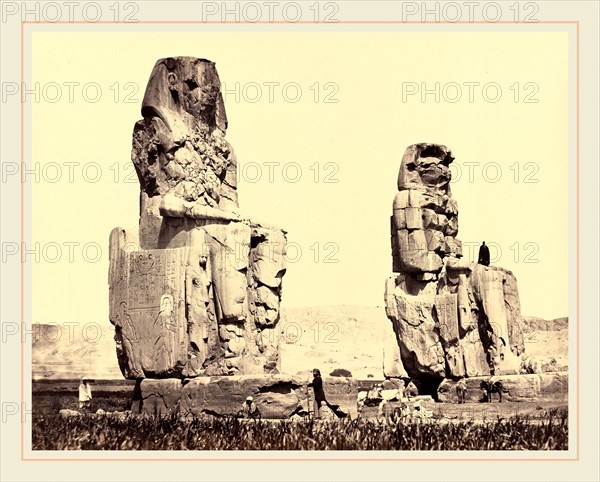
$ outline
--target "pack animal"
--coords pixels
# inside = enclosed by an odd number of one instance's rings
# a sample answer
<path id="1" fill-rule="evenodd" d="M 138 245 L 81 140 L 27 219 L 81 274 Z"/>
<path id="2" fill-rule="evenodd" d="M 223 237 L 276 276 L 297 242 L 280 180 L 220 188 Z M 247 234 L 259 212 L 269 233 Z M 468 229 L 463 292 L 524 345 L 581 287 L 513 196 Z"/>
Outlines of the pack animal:
<path id="1" fill-rule="evenodd" d="M 484 402 L 491 403 L 492 399 L 492 394 L 497 392 L 499 399 L 499 403 L 503 402 L 502 401 L 502 394 L 504 390 L 501 382 L 499 381 L 487 380 L 483 380 L 480 385 L 480 387 L 484 393 Z"/>

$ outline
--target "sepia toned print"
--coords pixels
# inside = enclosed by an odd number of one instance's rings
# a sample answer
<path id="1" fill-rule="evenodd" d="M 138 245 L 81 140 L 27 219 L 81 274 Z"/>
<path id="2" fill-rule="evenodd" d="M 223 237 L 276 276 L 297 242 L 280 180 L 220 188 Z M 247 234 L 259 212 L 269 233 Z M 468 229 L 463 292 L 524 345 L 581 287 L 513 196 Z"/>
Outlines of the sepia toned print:
<path id="1" fill-rule="evenodd" d="M 585 1 L 274 1 L 4 1 L 0 1 L 2 231 L 2 414 L 0 480 L 331 480 L 599 480 L 598 451 L 598 256 L 598 2 Z"/>
<path id="2" fill-rule="evenodd" d="M 316 350 L 305 351 L 301 364 L 288 362 L 289 325 L 285 322 L 285 274 L 289 271 L 287 231 L 245 213 L 238 202 L 238 163 L 232 147 L 225 138 L 229 120 L 215 63 L 204 58 L 170 57 L 156 61 L 142 101 L 143 119 L 134 124 L 132 160 L 139 183 L 139 229 L 113 228 L 109 239 L 108 318 L 114 327 L 115 357 L 124 381 L 104 380 L 75 411 L 68 396 L 58 396 L 58 378 L 46 373 L 34 383 L 33 449 L 151 450 L 178 449 L 225 450 L 239 449 L 284 450 L 568 450 L 568 377 L 565 345 L 552 352 L 531 354 L 525 343 L 533 321 L 523 318 L 515 273 L 492 262 L 488 245 L 481 243 L 476 261 L 469 260 L 458 237 L 459 201 L 451 193 L 453 153 L 449 147 L 431 142 L 408 145 L 401 159 L 391 214 L 375 213 L 383 219 L 390 217 L 392 275 L 381 286 L 388 326 L 370 343 L 354 342 L 359 354 L 380 362 L 379 369 L 349 371 L 352 361 L 340 356 L 322 360 Z M 306 332 L 316 313 L 307 312 L 299 317 L 300 334 Z M 330 318 L 334 331 L 319 335 L 324 343 L 334 338 L 340 327 Z M 351 317 L 357 327 L 366 321 Z M 86 435 L 90 423 L 95 435 Z"/>

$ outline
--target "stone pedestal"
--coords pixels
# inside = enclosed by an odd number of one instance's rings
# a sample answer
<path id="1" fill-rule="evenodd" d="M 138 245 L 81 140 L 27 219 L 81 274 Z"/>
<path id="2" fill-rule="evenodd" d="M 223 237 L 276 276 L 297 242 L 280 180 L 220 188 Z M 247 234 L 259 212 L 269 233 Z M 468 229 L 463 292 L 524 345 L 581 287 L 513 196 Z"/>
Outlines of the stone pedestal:
<path id="1" fill-rule="evenodd" d="M 262 376 L 234 376 L 200 377 L 182 380 L 166 379 L 145 379 L 138 382 L 140 397 L 139 410 L 144 413 L 163 415 L 170 413 L 177 413 L 184 416 L 189 415 L 233 416 L 239 413 L 246 398 L 251 395 L 263 419 L 286 419 L 296 415 L 303 416 L 308 414 L 309 402 L 311 410 L 314 404 L 314 394 L 308 384 L 310 380 L 299 376 L 273 375 Z M 342 377 L 324 377 L 323 388 L 328 401 L 333 405 L 338 405 L 341 411 L 354 419 L 357 415 L 357 406 L 358 384 L 355 379 Z"/>

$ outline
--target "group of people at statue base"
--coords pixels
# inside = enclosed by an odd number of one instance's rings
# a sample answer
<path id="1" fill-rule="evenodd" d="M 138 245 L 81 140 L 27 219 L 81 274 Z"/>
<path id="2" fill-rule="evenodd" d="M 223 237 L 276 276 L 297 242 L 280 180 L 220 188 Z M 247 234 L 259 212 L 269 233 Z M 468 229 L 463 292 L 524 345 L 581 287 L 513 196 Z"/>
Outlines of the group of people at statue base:
<path id="1" fill-rule="evenodd" d="M 422 405 L 420 399 L 413 402 L 409 400 L 402 401 L 398 403 L 396 403 L 383 399 L 378 407 L 377 421 L 381 423 L 408 423 L 416 421 L 427 421 L 431 419 L 433 415 L 433 412 Z"/>
<path id="2" fill-rule="evenodd" d="M 361 417 L 364 413 L 365 405 L 376 400 L 381 400 L 378 405 L 376 419 L 381 423 L 389 423 L 408 422 L 422 420 L 428 420 L 432 418 L 433 412 L 425 407 L 422 403 L 422 398 L 419 398 L 418 388 L 411 382 L 405 387 L 384 389 L 384 385 L 381 383 L 375 385 L 367 392 L 361 392 L 362 396 L 359 395 L 357 402 L 358 416 Z"/>

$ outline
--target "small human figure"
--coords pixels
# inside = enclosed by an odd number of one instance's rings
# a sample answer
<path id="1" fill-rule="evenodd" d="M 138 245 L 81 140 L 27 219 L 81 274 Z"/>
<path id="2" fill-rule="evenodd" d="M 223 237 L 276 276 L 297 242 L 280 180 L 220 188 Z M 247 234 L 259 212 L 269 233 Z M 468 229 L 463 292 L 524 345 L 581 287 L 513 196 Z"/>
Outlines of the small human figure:
<path id="1" fill-rule="evenodd" d="M 456 390 L 459 404 L 464 404 L 465 402 L 466 395 L 467 391 L 467 386 L 466 382 L 464 378 L 462 378 L 457 382 L 456 386 Z"/>
<path id="2" fill-rule="evenodd" d="M 528 374 L 541 373 L 541 365 L 539 361 L 534 358 L 527 356 L 524 352 L 521 357 L 521 360 L 519 372 L 521 374 Z"/>
<path id="3" fill-rule="evenodd" d="M 257 406 L 254 402 L 252 396 L 248 396 L 242 405 L 242 415 L 244 419 L 248 419 L 252 418 L 255 421 L 257 417 L 260 421 L 261 416 Z"/>
<path id="4" fill-rule="evenodd" d="M 418 420 L 422 418 L 423 418 L 422 407 L 420 401 L 416 400 L 413 405 L 413 409 L 412 418 Z"/>
<path id="5" fill-rule="evenodd" d="M 394 408 L 394 409 L 390 418 L 391 423 L 393 424 L 397 424 L 402 422 L 403 417 L 402 413 L 402 409 L 399 407 Z"/>
<path id="6" fill-rule="evenodd" d="M 320 370 L 316 368 L 313 371 L 313 380 L 308 384 L 313 388 L 315 400 L 315 418 L 320 418 L 320 413 L 321 403 L 324 402 L 328 408 L 329 408 L 335 413 L 337 407 L 333 407 L 327 400 L 323 388 L 323 383 Z"/>
<path id="7" fill-rule="evenodd" d="M 383 398 L 378 407 L 378 409 L 377 418 L 378 422 L 388 423 L 389 422 L 390 412 L 389 402 L 384 399 Z"/>
<path id="8" fill-rule="evenodd" d="M 210 351 L 209 342 L 210 325 L 213 320 L 209 308 L 212 288 L 208 273 L 209 268 L 208 259 L 203 249 L 190 249 L 188 260 L 190 268 L 186 273 L 186 305 L 188 326 L 187 331 L 191 351 L 190 366 L 193 371 L 200 370 Z"/>
<path id="9" fill-rule="evenodd" d="M 359 396 L 357 400 L 357 416 L 360 417 L 361 417 L 364 410 L 365 404 L 366 396 L 362 397 Z M 360 392 L 364 394 L 366 392 Z"/>
<path id="10" fill-rule="evenodd" d="M 417 387 L 412 380 L 406 386 L 404 392 L 408 400 L 415 397 L 419 395 L 419 392 Z"/>
<path id="11" fill-rule="evenodd" d="M 483 264 L 481 265 L 489 266 L 490 262 L 490 254 L 488 246 L 487 246 L 483 240 L 482 244 L 479 249 L 478 262 L 478 264 Z"/>
<path id="12" fill-rule="evenodd" d="M 367 397 L 371 400 L 380 400 L 384 397 L 382 397 L 382 392 L 383 388 L 381 383 L 377 384 L 373 384 L 371 389 L 368 392 L 368 393 Z"/>
<path id="13" fill-rule="evenodd" d="M 433 412 L 425 407 L 421 405 L 421 403 L 418 399 L 413 405 L 414 410 L 412 414 L 413 419 L 418 420 L 422 420 L 431 419 Z"/>
<path id="14" fill-rule="evenodd" d="M 91 388 L 90 381 L 85 377 L 83 377 L 79 386 L 79 409 L 87 409 L 90 407 L 92 398 Z"/>
<path id="15" fill-rule="evenodd" d="M 409 405 L 405 402 L 401 402 L 400 409 L 400 413 L 401 417 L 403 420 L 412 418 L 411 417 L 411 411 Z"/>

